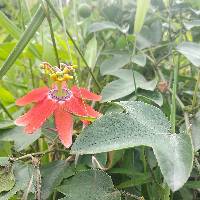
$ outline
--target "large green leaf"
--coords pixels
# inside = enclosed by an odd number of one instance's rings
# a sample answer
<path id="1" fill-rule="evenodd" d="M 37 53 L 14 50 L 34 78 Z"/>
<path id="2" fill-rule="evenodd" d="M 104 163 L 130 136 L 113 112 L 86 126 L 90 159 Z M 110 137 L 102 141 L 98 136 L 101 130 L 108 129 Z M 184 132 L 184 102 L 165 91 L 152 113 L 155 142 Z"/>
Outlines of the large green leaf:
<path id="1" fill-rule="evenodd" d="M 51 194 L 53 193 L 55 188 L 60 184 L 64 177 L 64 173 L 68 166 L 67 162 L 61 160 L 59 161 L 55 161 L 47 165 L 43 166 L 41 170 L 42 180 L 42 191 L 41 196 L 43 200 L 48 199 Z"/>
<path id="2" fill-rule="evenodd" d="M 86 47 L 85 58 L 90 68 L 93 70 L 95 66 L 97 59 L 97 41 L 95 35 L 88 43 Z"/>
<path id="3" fill-rule="evenodd" d="M 197 67 L 200 67 L 200 45 L 196 43 L 190 42 L 185 42 L 181 43 L 181 44 L 177 46 L 177 50 L 187 58 L 191 63 Z"/>
<path id="4" fill-rule="evenodd" d="M 24 164 L 23 164 L 20 162 L 16 163 L 15 163 L 13 167 L 13 170 L 15 178 L 15 184 L 14 186 L 9 192 L 3 193 L 0 194 L 0 200 L 8 200 L 19 191 L 23 191 L 23 190 L 27 189 L 28 186 L 31 180 L 31 176 L 33 175 L 33 169 L 30 165 Z M 34 184 L 32 184 L 31 191 L 35 190 L 34 189 Z"/>
<path id="5" fill-rule="evenodd" d="M 33 36 L 36 32 L 43 21 L 45 17 L 45 14 L 42 8 L 40 6 L 35 15 L 32 19 L 30 23 L 25 31 L 22 35 L 19 41 L 16 46 L 12 51 L 9 56 L 5 61 L 1 69 L 0 70 L 0 79 L 2 78 L 11 67 L 22 52 L 29 42 Z"/>
<path id="6" fill-rule="evenodd" d="M 150 0 L 137 0 L 137 6 L 135 19 L 134 26 L 134 31 L 135 33 L 139 33 L 140 32 L 142 27 L 144 23 L 145 17 L 149 8 L 150 4 Z"/>
<path id="7" fill-rule="evenodd" d="M 89 170 L 81 172 L 80 172 L 70 179 L 67 179 L 64 183 L 64 185 L 59 186 L 57 189 L 67 197 L 64 199 L 73 200 L 79 200 L 77 199 L 86 200 L 92 200 L 96 199 L 101 200 L 119 200 L 121 199 L 120 194 L 118 190 L 114 190 L 114 188 L 111 177 L 108 176 L 105 172 L 97 170 Z"/>
<path id="8" fill-rule="evenodd" d="M 154 20 L 153 23 L 148 26 L 144 25 L 141 31 L 137 36 L 137 40 L 136 45 L 139 49 L 142 49 L 150 47 L 155 45 L 159 43 L 162 37 L 162 25 L 160 21 L 158 20 Z"/>
<path id="9" fill-rule="evenodd" d="M 104 102 L 118 99 L 128 95 L 135 91 L 135 88 L 133 76 L 133 72 L 132 70 L 124 69 L 119 69 L 119 70 L 111 73 L 109 74 L 117 77 L 120 79 L 111 82 L 106 85 L 103 89 L 101 93 L 102 97 L 102 102 Z M 156 80 L 148 81 L 139 73 L 135 71 L 134 70 L 134 74 L 136 81 L 136 88 L 139 88 L 147 90 L 154 90 L 156 86 Z"/>
<path id="10" fill-rule="evenodd" d="M 41 132 L 40 130 L 33 134 L 28 134 L 24 133 L 23 128 L 21 127 L 15 127 L 15 128 L 3 131 L 4 130 L 0 130 L 0 141 L 14 141 L 14 147 L 16 151 L 20 151 L 26 148 L 35 141 L 41 136 Z"/>
<path id="11" fill-rule="evenodd" d="M 77 139 L 73 145 L 71 151 L 72 154 L 93 154 L 138 146 L 143 145 L 152 147 L 165 180 L 172 190 L 175 191 L 182 187 L 189 177 L 192 168 L 193 158 L 193 150 L 190 136 L 184 133 L 180 134 L 172 134 L 169 132 L 170 128 L 170 124 L 162 112 L 162 111 L 155 107 L 141 102 L 127 102 L 125 101 L 118 103 L 125 108 L 125 112 L 108 114 L 95 121 L 91 126 L 87 127 Z"/>

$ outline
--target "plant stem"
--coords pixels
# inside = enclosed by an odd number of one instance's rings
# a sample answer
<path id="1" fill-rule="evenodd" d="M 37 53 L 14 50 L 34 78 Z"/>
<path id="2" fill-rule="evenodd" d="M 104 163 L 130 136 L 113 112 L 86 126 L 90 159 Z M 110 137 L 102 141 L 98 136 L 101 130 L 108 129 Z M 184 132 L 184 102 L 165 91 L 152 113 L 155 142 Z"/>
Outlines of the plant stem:
<path id="1" fill-rule="evenodd" d="M 69 32 L 67 28 L 65 29 L 67 30 L 65 30 L 68 36 L 72 42 L 75 48 L 79 54 L 87 68 L 88 68 L 88 70 L 92 77 L 95 82 L 96 86 L 98 87 L 99 91 L 101 91 L 101 87 L 98 81 L 95 77 L 91 69 L 88 64 L 79 48 L 74 40 L 72 36 Z M 47 3 L 58 20 L 61 25 L 63 25 L 62 18 L 60 17 L 55 9 L 49 0 L 46 0 Z"/>
<path id="2" fill-rule="evenodd" d="M 172 129 L 172 133 L 175 133 L 176 129 L 175 131 L 176 123 L 176 100 L 177 90 L 178 74 L 179 64 L 177 65 L 175 65 L 174 72 L 174 80 L 173 84 L 172 97 L 172 103 L 171 110 L 171 114 L 170 118 L 171 118 Z"/>
<path id="3" fill-rule="evenodd" d="M 57 66 L 60 67 L 60 65 L 58 53 L 55 39 L 53 30 L 52 23 L 50 15 L 50 13 L 48 5 L 45 5 L 44 1 L 42 0 L 42 3 L 45 14 L 49 25 L 51 37 L 53 45 L 56 58 Z"/>
<path id="4" fill-rule="evenodd" d="M 11 120 L 13 120 L 14 119 L 7 109 L 0 100 L 0 106 Z"/>
<path id="5" fill-rule="evenodd" d="M 194 108 L 196 106 L 197 102 L 197 97 L 198 89 L 200 81 L 200 70 L 198 70 L 198 75 L 197 80 L 194 91 L 192 102 L 192 108 Z"/>

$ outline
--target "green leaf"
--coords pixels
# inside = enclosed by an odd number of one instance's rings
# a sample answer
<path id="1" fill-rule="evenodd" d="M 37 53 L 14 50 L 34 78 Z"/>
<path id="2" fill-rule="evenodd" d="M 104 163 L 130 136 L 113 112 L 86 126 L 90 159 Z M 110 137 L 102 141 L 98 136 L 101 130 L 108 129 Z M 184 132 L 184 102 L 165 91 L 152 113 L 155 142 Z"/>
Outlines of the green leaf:
<path id="1" fill-rule="evenodd" d="M 15 178 L 13 172 L 13 170 L 11 166 L 7 166 L 3 167 L 0 166 L 0 194 L 3 191 L 8 191 L 12 189 L 14 187 L 15 183 Z"/>
<path id="2" fill-rule="evenodd" d="M 191 122 L 192 126 L 192 138 L 195 152 L 196 150 L 197 152 L 200 148 L 200 112 L 199 112 L 195 115 L 194 119 L 193 117 Z"/>
<path id="3" fill-rule="evenodd" d="M 110 75 L 112 75 L 121 78 L 112 82 L 107 84 L 103 89 L 101 93 L 102 97 L 102 101 L 100 102 L 104 102 L 118 99 L 128 95 L 135 91 L 134 81 L 133 76 L 133 72 L 132 70 L 124 69 L 120 69 L 120 70 L 110 73 Z M 136 88 L 139 88 L 147 90 L 154 90 L 156 86 L 156 80 L 148 81 L 146 81 L 144 77 L 140 74 L 138 72 L 134 71 L 134 75 L 136 80 Z"/>
<path id="4" fill-rule="evenodd" d="M 183 186 L 191 189 L 200 189 L 200 181 L 189 181 Z"/>
<path id="5" fill-rule="evenodd" d="M 195 27 L 199 27 L 200 25 L 200 20 L 191 20 L 193 21 L 185 22 L 183 23 L 186 29 L 189 30 Z"/>
<path id="6" fill-rule="evenodd" d="M 137 39 L 136 44 L 137 48 L 142 49 L 150 47 L 155 45 L 159 43 L 162 37 L 162 25 L 160 21 L 158 20 L 157 20 L 153 22 L 153 23 L 148 26 L 144 25 L 141 31 L 137 36 Z"/>
<path id="7" fill-rule="evenodd" d="M 125 108 L 125 112 L 119 113 L 113 113 L 105 115 L 96 121 L 91 125 L 84 129 L 83 133 L 78 137 L 72 147 L 71 152 L 73 154 L 93 154 L 134 147 L 142 145 L 152 147 L 162 173 L 167 183 L 173 191 L 175 191 L 182 187 L 190 175 L 193 161 L 193 150 L 190 137 L 188 134 L 172 134 L 169 132 L 170 128 L 170 124 L 162 112 L 162 111 L 155 107 L 141 102 L 127 102 L 125 101 L 118 103 Z"/>
<path id="8" fill-rule="evenodd" d="M 143 54 L 139 54 L 134 56 L 133 55 L 132 62 L 142 67 L 144 67 L 146 64 L 146 56 Z"/>
<path id="9" fill-rule="evenodd" d="M 2 78 L 11 67 L 22 52 L 35 33 L 36 32 L 43 21 L 45 17 L 45 14 L 42 8 L 43 7 L 39 7 L 39 8 L 34 16 L 31 21 L 24 33 L 22 35 L 19 41 L 16 46 L 12 51 L 9 56 L 3 64 L 2 68 L 0 70 L 0 79 Z"/>
<path id="10" fill-rule="evenodd" d="M 105 172 L 97 170 L 89 170 L 81 172 L 80 172 L 70 179 L 68 179 L 63 183 L 65 184 L 60 186 L 56 189 L 65 195 L 66 195 L 66 199 L 73 200 L 81 199 L 82 200 L 92 200 L 96 199 L 101 200 L 121 200 L 120 194 L 118 190 L 115 190 L 112 181 L 111 177 L 106 174 Z"/>
<path id="11" fill-rule="evenodd" d="M 5 121 L 1 121 L 0 124 L 0 130 L 7 129 L 15 127 L 15 125 L 13 121 L 11 120 L 3 120 Z"/>
<path id="12" fill-rule="evenodd" d="M 41 196 L 43 200 L 48 199 L 52 193 L 53 193 L 55 188 L 60 184 L 64 177 L 64 173 L 66 169 L 67 171 L 68 166 L 67 162 L 60 160 L 61 161 L 56 161 L 52 162 L 47 165 L 44 165 L 41 170 L 42 180 L 42 191 Z"/>
<path id="13" fill-rule="evenodd" d="M 90 25 L 88 29 L 88 33 L 91 33 L 101 31 L 110 29 L 114 30 L 118 30 L 122 31 L 120 27 L 116 24 L 112 22 L 107 21 L 103 21 L 101 22 L 96 22 Z"/>
<path id="14" fill-rule="evenodd" d="M 24 133 L 23 128 L 21 127 L 15 127 L 15 128 L 3 131 L 0 130 L 0 141 L 14 141 L 14 146 L 15 150 L 19 152 L 20 151 L 27 148 L 27 147 L 38 139 L 41 135 L 41 131 L 39 130 L 33 134 L 28 134 Z"/>
<path id="15" fill-rule="evenodd" d="M 22 191 L 26 189 L 29 184 L 31 180 L 31 178 L 33 174 L 33 169 L 30 165 L 24 164 L 20 163 L 22 162 L 18 162 L 14 164 L 13 169 L 14 174 L 15 178 L 15 184 L 13 188 L 8 192 L 4 193 L 6 192 L 0 194 L 0 200 L 8 200 L 13 196 L 19 191 Z M 33 185 L 35 184 L 32 184 L 31 191 L 33 191 L 34 190 Z"/>
<path id="16" fill-rule="evenodd" d="M 3 104 L 7 105 L 14 102 L 15 100 L 13 96 L 9 91 L 2 87 L 0 87 L 0 92 L 1 96 L 0 94 L 0 100 Z"/>
<path id="17" fill-rule="evenodd" d="M 191 63 L 197 67 L 200 67 L 200 45 L 196 43 L 190 42 L 185 42 L 181 43 L 181 44 L 177 46 L 177 50 L 187 58 Z"/>
<path id="18" fill-rule="evenodd" d="M 152 180 L 151 176 L 146 174 L 144 174 L 140 177 L 134 178 L 132 179 L 121 183 L 117 186 L 115 186 L 119 189 L 122 189 L 126 188 L 133 187 L 144 184 L 151 182 Z"/>
<path id="19" fill-rule="evenodd" d="M 144 23 L 145 17 L 149 8 L 150 4 L 150 0 L 137 0 L 137 6 L 135 18 L 134 27 L 134 31 L 135 33 L 139 33 L 141 30 Z"/>
<path id="20" fill-rule="evenodd" d="M 7 29 L 7 30 L 11 35 L 13 38 L 18 39 L 19 39 L 22 33 L 22 31 L 16 26 L 15 25 L 1 10 L 0 12 L 0 24 L 3 28 Z M 29 47 L 30 50 L 33 54 L 34 55 L 39 58 L 41 57 L 38 52 L 34 45 L 30 44 Z"/>
<path id="21" fill-rule="evenodd" d="M 8 156 L 12 155 L 12 144 L 10 142 L 6 141 L 0 141 L 0 157 Z"/>
<path id="22" fill-rule="evenodd" d="M 102 63 L 100 67 L 100 71 L 101 75 L 111 75 L 109 74 L 121 68 L 126 65 L 130 62 L 130 55 L 126 54 L 121 54 L 119 55 L 115 55 L 111 58 L 106 60 L 103 62 Z"/>
<path id="23" fill-rule="evenodd" d="M 148 104 L 148 100 L 152 101 L 158 105 L 161 106 L 163 105 L 163 98 L 161 93 L 157 91 L 141 90 L 138 92 L 138 100 L 140 100 L 140 99 L 144 101 L 147 102 L 145 101 L 146 99 Z"/>
<path id="24" fill-rule="evenodd" d="M 9 164 L 9 157 L 0 157 L 0 166 L 5 166 Z"/>
<path id="25" fill-rule="evenodd" d="M 90 68 L 93 70 L 95 66 L 97 59 L 97 41 L 95 35 L 87 44 L 86 48 L 85 57 L 86 60 Z"/>

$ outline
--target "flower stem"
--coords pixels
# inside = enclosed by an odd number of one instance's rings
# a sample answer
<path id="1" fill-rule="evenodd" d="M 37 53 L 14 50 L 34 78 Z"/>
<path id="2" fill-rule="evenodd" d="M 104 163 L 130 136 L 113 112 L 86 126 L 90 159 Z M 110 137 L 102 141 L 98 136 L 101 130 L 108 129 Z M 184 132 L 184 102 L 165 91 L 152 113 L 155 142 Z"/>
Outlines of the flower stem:
<path id="1" fill-rule="evenodd" d="M 44 1 L 42 0 L 42 4 L 43 8 L 44 11 L 49 25 L 51 37 L 53 45 L 56 58 L 57 66 L 60 67 L 60 64 L 58 54 L 56 43 L 53 30 L 52 23 L 50 15 L 50 13 L 48 5 L 45 5 Z"/>
<path id="2" fill-rule="evenodd" d="M 88 68 L 88 70 L 96 84 L 99 90 L 100 91 L 101 91 L 101 87 L 98 81 L 95 77 L 95 76 L 92 71 L 88 64 L 79 48 L 73 38 L 69 32 L 67 28 L 65 29 L 67 30 L 65 30 L 68 36 L 72 42 L 75 48 L 79 54 L 87 68 Z M 61 17 L 60 17 L 55 9 L 49 0 L 46 0 L 47 3 L 54 14 L 58 20 L 61 25 L 63 25 L 63 22 Z"/>

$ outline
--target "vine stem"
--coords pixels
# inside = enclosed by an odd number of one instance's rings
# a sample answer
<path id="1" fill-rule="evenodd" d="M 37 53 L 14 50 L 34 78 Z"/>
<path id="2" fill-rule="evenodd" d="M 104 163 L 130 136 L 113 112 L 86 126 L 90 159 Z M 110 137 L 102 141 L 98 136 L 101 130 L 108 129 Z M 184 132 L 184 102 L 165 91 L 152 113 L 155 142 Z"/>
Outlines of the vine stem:
<path id="1" fill-rule="evenodd" d="M 43 9 L 45 13 L 49 26 L 50 30 L 51 38 L 53 45 L 54 50 L 56 58 L 57 66 L 60 67 L 60 65 L 58 53 L 56 43 L 54 34 L 53 30 L 52 23 L 50 15 L 50 13 L 48 3 L 46 6 L 44 0 L 42 0 L 42 3 Z"/>
<path id="2" fill-rule="evenodd" d="M 100 91 L 101 91 L 101 87 L 97 79 L 96 79 L 94 74 L 88 64 L 79 48 L 74 40 L 72 36 L 68 30 L 67 27 L 65 30 L 68 36 L 72 42 L 75 48 L 79 54 L 81 58 L 86 66 L 94 81 L 99 90 Z M 55 9 L 49 0 L 46 0 L 47 3 L 54 14 L 58 20 L 61 25 L 63 25 L 63 22 L 61 17 L 60 17 Z"/>

